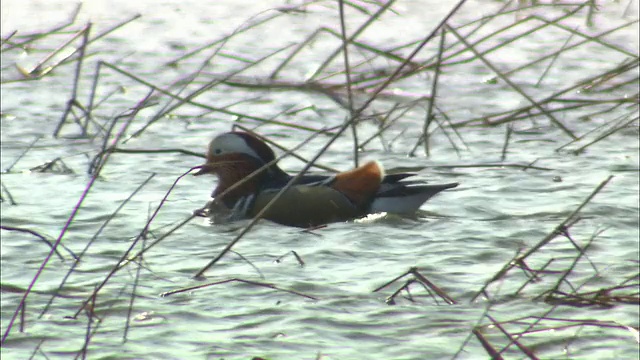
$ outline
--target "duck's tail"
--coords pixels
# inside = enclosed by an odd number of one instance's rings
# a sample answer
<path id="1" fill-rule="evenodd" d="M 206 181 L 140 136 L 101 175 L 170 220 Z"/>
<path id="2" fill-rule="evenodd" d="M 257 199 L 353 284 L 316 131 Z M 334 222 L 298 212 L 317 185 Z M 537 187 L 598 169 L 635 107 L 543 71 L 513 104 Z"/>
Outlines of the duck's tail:
<path id="1" fill-rule="evenodd" d="M 457 187 L 459 183 L 453 183 L 433 185 L 415 185 L 403 184 L 401 181 L 394 184 L 384 185 L 380 189 L 371 205 L 370 209 L 371 213 L 384 212 L 405 214 L 410 213 L 415 213 L 420 207 L 423 204 L 432 197 L 440 192 L 448 189 Z M 415 184 L 417 182 L 410 182 Z"/>

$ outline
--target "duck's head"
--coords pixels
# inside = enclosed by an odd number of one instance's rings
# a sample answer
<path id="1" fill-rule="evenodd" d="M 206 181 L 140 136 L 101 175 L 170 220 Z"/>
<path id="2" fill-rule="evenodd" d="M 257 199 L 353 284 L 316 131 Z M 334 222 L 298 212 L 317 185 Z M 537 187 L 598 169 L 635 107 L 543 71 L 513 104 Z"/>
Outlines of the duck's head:
<path id="1" fill-rule="evenodd" d="M 275 159 L 275 155 L 272 149 L 266 144 L 255 136 L 245 132 L 234 131 L 221 134 L 216 136 L 209 144 L 206 156 L 206 162 L 195 175 L 200 175 L 210 173 L 223 177 L 225 172 L 233 171 L 237 172 L 242 168 L 250 173 L 254 171 Z M 277 172 L 281 171 L 274 163 L 266 172 Z"/>

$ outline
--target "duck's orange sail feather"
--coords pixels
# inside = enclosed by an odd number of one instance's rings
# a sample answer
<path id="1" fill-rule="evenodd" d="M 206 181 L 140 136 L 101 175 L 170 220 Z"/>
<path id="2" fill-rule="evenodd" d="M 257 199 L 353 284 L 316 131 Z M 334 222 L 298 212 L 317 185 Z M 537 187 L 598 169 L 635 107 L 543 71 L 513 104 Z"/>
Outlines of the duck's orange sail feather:
<path id="1" fill-rule="evenodd" d="M 342 193 L 358 206 L 361 206 L 369 202 L 376 194 L 384 177 L 384 171 L 381 165 L 375 161 L 371 161 L 359 167 L 346 172 L 339 173 L 335 176 L 335 180 L 331 186 L 338 191 Z"/>

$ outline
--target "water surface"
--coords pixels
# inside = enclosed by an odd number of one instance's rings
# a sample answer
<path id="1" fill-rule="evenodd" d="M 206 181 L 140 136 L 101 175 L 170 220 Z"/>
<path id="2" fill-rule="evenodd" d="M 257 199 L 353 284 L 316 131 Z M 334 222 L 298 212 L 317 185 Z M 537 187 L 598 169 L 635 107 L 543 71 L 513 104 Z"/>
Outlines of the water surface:
<path id="1" fill-rule="evenodd" d="M 615 177 L 581 212 L 581 221 L 570 229 L 571 238 L 583 246 L 595 232 L 602 230 L 587 255 L 601 274 L 597 277 L 587 261 L 576 268 L 572 281 L 594 290 L 619 283 L 638 273 L 638 122 L 589 147 L 581 155 L 554 151 L 570 141 L 566 134 L 541 117 L 515 122 L 505 163 L 525 165 L 533 162 L 548 171 L 505 166 L 449 167 L 500 163 L 505 127 L 460 127 L 459 154 L 442 132 L 433 136 L 430 156 L 406 157 L 423 129 L 424 107 L 407 113 L 360 154 L 362 160 L 377 159 L 388 168 L 421 169 L 419 177 L 431 182 L 460 182 L 460 186 L 429 201 L 415 219 L 384 215 L 370 220 L 335 224 L 310 233 L 262 221 L 219 263 L 206 273 L 208 282 L 237 278 L 268 283 L 314 297 L 318 300 L 235 282 L 160 298 L 160 293 L 204 283 L 192 277 L 240 232 L 244 223 L 216 226 L 198 217 L 145 253 L 142 269 L 130 265 L 115 275 L 96 298 L 96 315 L 103 319 L 87 350 L 90 358 L 206 358 L 403 359 L 450 358 L 464 345 L 460 358 L 487 358 L 486 353 L 475 337 L 463 344 L 488 307 L 499 321 L 543 313 L 552 307 L 535 298 L 558 278 L 551 276 L 514 297 L 510 296 L 522 282 L 515 275 L 490 287 L 491 299 L 471 300 L 474 294 L 519 251 L 535 245 L 571 214 L 601 182 L 611 175 Z M 150 174 L 157 174 L 110 222 L 90 247 L 58 297 L 43 316 L 39 316 L 73 262 L 52 258 L 28 298 L 24 334 L 15 325 L 1 351 L 8 358 L 28 358 L 41 343 L 37 357 L 71 358 L 83 347 L 88 322 L 84 311 L 76 320 L 68 319 L 128 249 L 176 178 L 203 159 L 175 153 L 112 155 L 82 205 L 62 242 L 78 254 L 114 211 Z M 86 170 L 103 142 L 79 136 L 79 127 L 69 122 L 57 139 L 52 136 L 72 90 L 74 65 L 65 65 L 41 80 L 2 84 L 2 169 L 7 169 L 37 137 L 39 141 L 1 179 L 17 203 L 12 207 L 3 192 L 2 226 L 30 228 L 55 240 L 91 179 Z M 140 13 L 142 17 L 91 46 L 79 93 L 84 103 L 90 94 L 91 76 L 98 60 L 111 62 L 152 83 L 166 87 L 196 70 L 207 56 L 200 54 L 171 67 L 164 64 L 195 48 L 229 34 L 254 14 L 283 5 L 275 1 L 249 7 L 232 2 L 96 2 L 83 5 L 77 24 L 91 20 L 97 33 Z M 219 86 L 199 96 L 197 101 L 220 108 L 243 100 L 232 110 L 316 128 L 340 125 L 349 114 L 322 94 L 300 91 L 261 91 Z M 486 81 L 495 75 L 478 60 L 449 68 L 441 76 L 437 103 L 455 123 L 527 105 L 527 101 L 502 82 L 492 85 Z M 304 13 L 282 16 L 229 42 L 207 71 L 221 75 L 241 66 L 236 58 L 258 59 L 288 44 L 299 42 L 320 26 L 340 29 L 335 5 L 310 5 Z M 212 135 L 229 130 L 236 117 L 185 105 L 121 147 L 132 149 L 183 149 L 203 153 Z M 637 358 L 638 344 L 631 331 L 588 327 L 533 336 L 524 340 L 543 358 Z M 538 88 L 534 86 L 548 63 L 517 73 L 511 79 L 537 99 L 617 65 L 630 57 L 597 44 L 588 44 L 562 54 Z M 2 332 L 6 328 L 24 292 L 33 277 L 50 248 L 29 234 L 2 231 Z M 406 44 L 427 34 L 453 5 L 439 1 L 400 2 L 359 39 L 383 48 Z M 178 183 L 151 226 L 148 244 L 185 219 L 206 202 L 216 181 L 212 178 L 187 176 Z M 2 37 L 17 29 L 23 33 L 44 30 L 64 21 L 75 6 L 75 2 L 2 1 Z M 553 48 L 559 50 L 569 34 L 549 28 L 491 54 L 490 59 L 506 72 Z M 100 98 L 123 86 L 94 113 L 101 123 L 133 107 L 149 92 L 143 85 L 106 70 L 98 92 Z M 455 306 L 433 301 L 419 285 L 411 287 L 412 301 L 405 292 L 392 307 L 384 301 L 402 282 L 375 294 L 371 291 L 414 266 L 458 302 Z M 619 305 L 609 309 L 560 306 L 551 312 L 555 318 L 598 319 L 638 328 L 638 305 Z M 293 62 L 281 78 L 302 82 L 340 42 L 323 36 Z M 586 28 L 584 14 L 564 24 L 595 34 L 631 21 L 638 2 L 631 2 L 629 16 L 623 4 L 603 4 L 592 28 Z M 39 50 L 2 53 L 2 79 L 17 78 L 16 64 L 28 68 L 61 43 L 63 35 L 38 42 Z M 580 111 L 560 113 L 557 117 L 579 135 L 637 109 L 637 101 L 583 120 Z M 431 72 L 418 82 L 415 77 L 392 88 L 399 97 L 376 102 L 372 110 L 384 113 L 396 102 L 431 93 Z M 345 134 L 319 159 L 322 164 L 343 170 L 353 167 L 352 138 Z M 565 269 L 576 253 L 569 240 L 558 238 L 528 264 L 538 268 L 552 256 Z M 268 124 L 255 130 L 289 148 L 306 139 L 308 132 Z M 497 11 L 498 3 L 478 1 L 467 4 L 451 23 L 460 25 Z M 637 55 L 637 24 L 604 38 L 610 43 Z M 60 156 L 73 174 L 37 173 L 28 170 Z M 535 12 L 522 11 L 488 25 L 477 38 Z M 160 99 L 157 105 L 141 112 L 126 135 L 141 128 L 167 99 Z M 329 138 L 320 136 L 300 149 L 299 154 L 310 159 Z M 243 74 L 263 78 L 278 62 L 273 59 Z M 611 92 L 611 98 L 637 96 L 637 85 L 627 85 Z M 126 342 L 122 342 L 133 283 L 136 295 Z M 359 138 L 366 139 L 378 130 L 371 121 L 358 125 Z M 348 8 L 350 30 L 365 21 L 364 15 Z M 294 173 L 305 163 L 286 157 L 280 166 Z M 435 55 L 437 41 L 431 42 L 421 60 Z M 500 334 L 493 328 L 484 334 L 500 345 Z M 305 262 L 301 267 L 292 255 L 276 260 L 294 250 Z M 314 107 L 294 114 L 280 114 L 290 108 Z M 524 357 L 515 347 L 506 357 Z M 239 123 L 252 127 L 257 124 L 245 119 Z"/>

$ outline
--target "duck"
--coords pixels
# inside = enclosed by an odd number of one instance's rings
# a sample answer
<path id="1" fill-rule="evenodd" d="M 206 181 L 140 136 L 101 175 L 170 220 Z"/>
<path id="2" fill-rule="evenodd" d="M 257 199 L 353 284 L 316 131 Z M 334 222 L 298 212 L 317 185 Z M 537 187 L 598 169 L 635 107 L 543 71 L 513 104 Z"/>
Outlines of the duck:
<path id="1" fill-rule="evenodd" d="M 385 174 L 383 166 L 378 161 L 369 161 L 359 167 L 333 175 L 303 174 L 263 213 L 262 218 L 282 225 L 304 228 L 310 228 L 337 222 L 345 222 L 378 213 L 413 214 L 429 199 L 442 191 L 457 187 L 459 183 L 427 184 L 422 181 L 408 180 L 414 173 Z M 232 131 L 217 135 L 209 142 L 205 162 L 194 175 L 214 174 L 219 180 L 212 194 L 213 201 L 207 203 L 211 213 L 219 211 L 220 204 L 227 212 L 228 221 L 254 218 L 294 177 L 277 166 L 275 152 L 263 141 L 251 133 L 240 131 Z M 262 171 L 248 178 L 253 173 L 262 167 Z"/>

